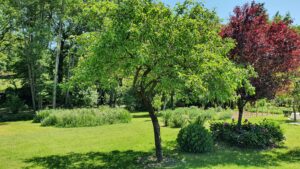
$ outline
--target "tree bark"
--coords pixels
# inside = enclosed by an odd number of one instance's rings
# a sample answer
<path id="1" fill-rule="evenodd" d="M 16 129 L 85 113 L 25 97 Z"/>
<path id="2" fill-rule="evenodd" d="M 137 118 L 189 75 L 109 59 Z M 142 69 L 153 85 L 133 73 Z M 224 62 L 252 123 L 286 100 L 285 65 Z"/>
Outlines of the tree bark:
<path id="1" fill-rule="evenodd" d="M 240 130 L 241 127 L 242 121 L 243 112 L 244 104 L 242 99 L 238 99 L 238 112 L 239 110 L 238 115 L 238 121 L 237 126 Z"/>
<path id="2" fill-rule="evenodd" d="M 294 119 L 295 123 L 297 121 L 296 112 L 295 104 L 296 104 L 294 99 L 293 103 L 293 107 Z"/>
<path id="3" fill-rule="evenodd" d="M 162 148 L 161 143 L 161 138 L 159 122 L 157 116 L 156 116 L 154 111 L 152 107 L 150 111 L 149 109 L 149 114 L 151 119 L 154 131 L 154 135 L 156 151 L 157 162 L 161 162 L 163 158 Z"/>
<path id="4" fill-rule="evenodd" d="M 74 66 L 74 56 L 72 53 L 70 56 L 70 60 L 68 65 L 67 80 L 68 82 L 71 76 L 71 68 L 75 67 Z M 70 100 L 69 102 L 70 98 L 70 89 L 69 84 L 68 86 L 65 97 L 65 107 L 70 107 Z"/>
<path id="5" fill-rule="evenodd" d="M 36 101 L 35 96 L 35 88 L 34 81 L 32 75 L 32 71 L 30 63 L 28 63 L 28 73 L 30 84 L 31 93 L 32 103 L 32 107 L 35 112 L 36 110 L 36 104 L 35 99 Z"/>
<path id="6" fill-rule="evenodd" d="M 59 56 L 60 56 L 61 38 L 61 23 L 58 24 L 60 24 L 59 33 L 58 39 L 57 50 L 56 58 L 55 63 L 54 77 L 53 92 L 53 100 L 52 105 L 55 110 L 56 107 L 56 101 L 57 91 L 58 75 L 59 59 L 60 61 Z"/>
<path id="7" fill-rule="evenodd" d="M 172 110 L 176 109 L 175 108 L 175 100 L 174 102 L 175 93 L 173 90 L 171 93 L 170 104 L 172 105 L 170 105 Z"/>
<path id="8" fill-rule="evenodd" d="M 61 51 L 62 35 L 62 22 L 61 17 L 63 16 L 58 16 L 60 17 L 59 24 L 59 29 L 57 43 L 58 41 L 57 46 L 57 50 L 55 64 L 54 77 L 53 94 L 53 100 L 52 105 L 55 110 L 56 106 L 56 101 L 57 91 L 58 75 L 59 63 Z M 64 3 L 62 0 L 62 5 L 61 14 L 63 14 L 63 7 Z"/>
<path id="9" fill-rule="evenodd" d="M 141 92 L 139 93 L 141 96 L 145 106 L 147 107 L 149 114 L 150 117 L 152 122 L 154 134 L 155 147 L 156 153 L 157 162 L 161 162 L 163 159 L 163 154 L 162 150 L 161 141 L 160 127 L 158 119 L 156 115 L 155 116 L 155 111 L 152 105 L 151 100 L 144 94 L 146 93 Z"/>

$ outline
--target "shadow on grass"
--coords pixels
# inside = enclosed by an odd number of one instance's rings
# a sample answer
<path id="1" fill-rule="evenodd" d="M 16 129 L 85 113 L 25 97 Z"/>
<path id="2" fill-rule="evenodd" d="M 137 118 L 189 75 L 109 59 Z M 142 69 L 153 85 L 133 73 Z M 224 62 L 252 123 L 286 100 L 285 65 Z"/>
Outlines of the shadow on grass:
<path id="1" fill-rule="evenodd" d="M 213 168 L 217 166 L 222 167 L 220 166 L 225 166 L 236 165 L 242 167 L 253 167 L 270 168 L 283 165 L 280 162 L 295 163 L 299 163 L 300 157 L 300 148 L 299 148 L 285 152 L 279 152 L 276 150 L 271 150 L 272 153 L 264 153 L 264 151 L 254 150 L 250 150 L 228 147 L 219 148 L 213 152 L 196 155 L 194 154 L 183 154 L 185 161 L 174 168 L 178 169 L 192 169 L 204 167 L 207 168 Z"/>
<path id="2" fill-rule="evenodd" d="M 176 150 L 163 150 L 169 159 L 169 161 L 162 165 L 155 165 L 153 154 L 148 152 L 134 151 L 123 151 L 101 152 L 77 153 L 72 153 L 65 155 L 55 155 L 43 157 L 35 157 L 24 161 L 29 165 L 25 169 L 37 168 L 56 169 L 121 169 L 144 168 L 166 167 L 170 168 L 183 169 L 210 168 L 235 165 L 235 166 L 246 167 L 260 167 L 262 168 L 280 166 L 280 162 L 297 163 L 300 159 L 300 148 L 299 148 L 285 152 L 279 152 L 275 150 L 267 154 L 263 151 L 253 150 L 244 150 L 237 148 L 223 147 L 219 147 L 214 151 L 209 153 L 199 154 L 192 154 L 180 153 Z M 171 147 L 173 143 L 169 142 Z"/>
<path id="3" fill-rule="evenodd" d="M 135 114 L 131 116 L 134 118 L 147 118 L 151 117 L 147 114 L 143 113 L 144 114 Z"/>
<path id="4" fill-rule="evenodd" d="M 55 155 L 43 157 L 36 157 L 24 161 L 30 165 L 24 168 L 28 169 L 39 167 L 50 169 L 129 169 L 139 167 L 138 159 L 150 155 L 150 154 L 146 152 L 132 151 L 114 151 L 106 153 L 100 152 L 78 153 L 72 153 L 65 155 Z"/>
<path id="5" fill-rule="evenodd" d="M 6 122 L 0 122 L 0 126 L 4 125 L 8 125 L 7 124 Z"/>

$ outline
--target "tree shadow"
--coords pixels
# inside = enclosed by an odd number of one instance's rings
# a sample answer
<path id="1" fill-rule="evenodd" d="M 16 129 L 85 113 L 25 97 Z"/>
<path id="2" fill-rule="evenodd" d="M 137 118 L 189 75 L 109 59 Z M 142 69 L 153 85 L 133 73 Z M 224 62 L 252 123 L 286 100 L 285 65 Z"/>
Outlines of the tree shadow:
<path id="1" fill-rule="evenodd" d="M 150 117 L 149 114 L 135 114 L 131 116 L 134 118 L 149 118 Z"/>
<path id="2" fill-rule="evenodd" d="M 150 155 L 150 154 L 146 152 L 134 151 L 113 151 L 111 152 L 99 152 L 77 153 L 70 153 L 66 155 L 54 155 L 43 157 L 35 157 L 24 161 L 30 165 L 24 168 L 26 169 L 40 167 L 50 169 L 129 169 L 138 167 L 140 165 L 138 161 L 139 159 Z"/>
<path id="3" fill-rule="evenodd" d="M 219 146 L 213 152 L 200 154 L 182 153 L 175 149 L 172 150 L 168 149 L 164 149 L 165 159 L 168 159 L 163 163 L 158 165 L 155 161 L 155 157 L 150 152 L 134 151 L 123 151 L 101 152 L 75 153 L 71 153 L 64 155 L 54 155 L 43 157 L 35 157 L 24 161 L 29 165 L 23 169 L 39 168 L 54 169 L 121 169 L 144 168 L 161 168 L 165 167 L 169 168 L 184 169 L 209 168 L 213 168 L 217 166 L 227 166 L 234 165 L 242 167 L 259 167 L 263 168 L 268 167 L 270 168 L 282 165 L 280 162 L 297 163 L 300 159 L 300 148 L 288 151 L 284 153 L 276 150 L 272 150 L 271 153 L 264 153 L 264 151 L 234 148 L 223 146 Z M 169 142 L 170 146 L 172 146 L 173 142 Z"/>
<path id="4" fill-rule="evenodd" d="M 271 153 L 265 153 L 265 151 L 249 149 L 243 149 L 231 147 L 224 146 L 220 146 L 213 151 L 213 152 L 201 154 L 192 154 L 182 153 L 182 159 L 186 159 L 181 163 L 174 168 L 182 169 L 207 168 L 213 168 L 217 166 L 225 166 L 236 165 L 242 167 L 259 167 L 263 168 L 270 167 L 274 167 L 282 165 L 280 162 L 295 163 L 299 163 L 300 157 L 300 148 L 286 152 L 287 153 L 279 152 L 275 151 L 277 150 L 272 150 Z"/>
<path id="5" fill-rule="evenodd" d="M 295 162 L 300 162 L 300 147 L 298 147 L 293 150 L 291 150 L 285 153 L 277 154 L 277 159 L 283 161 L 292 163 Z"/>

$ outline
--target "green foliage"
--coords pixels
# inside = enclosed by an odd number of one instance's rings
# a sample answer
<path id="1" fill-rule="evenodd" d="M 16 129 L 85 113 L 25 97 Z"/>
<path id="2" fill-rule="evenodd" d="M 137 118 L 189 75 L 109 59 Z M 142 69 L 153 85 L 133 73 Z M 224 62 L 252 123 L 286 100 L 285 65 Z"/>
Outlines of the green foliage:
<path id="1" fill-rule="evenodd" d="M 262 148 L 275 147 L 281 145 L 285 138 L 282 130 L 279 125 L 271 121 L 264 120 L 257 124 L 253 124 L 249 122 L 246 123 L 241 126 L 241 129 L 238 129 L 237 125 L 234 123 L 219 122 L 211 123 L 210 128 L 214 138 L 219 141 L 223 141 L 232 145 L 241 147 L 246 148 Z"/>
<path id="2" fill-rule="evenodd" d="M 177 140 L 180 150 L 186 152 L 199 153 L 208 152 L 212 150 L 213 148 L 213 139 L 211 135 L 207 129 L 202 125 L 198 124 L 194 123 L 196 124 L 190 124 L 180 130 L 178 136 L 177 135 Z"/>
<path id="3" fill-rule="evenodd" d="M 189 88 L 194 96 L 201 94 L 209 100 L 218 100 L 221 102 L 235 98 L 235 90 L 243 83 L 247 82 L 245 76 L 249 77 L 249 70 L 242 69 L 233 64 L 226 56 L 228 52 L 234 47 L 233 41 L 226 39 L 222 39 L 219 35 L 221 25 L 215 13 L 204 8 L 202 4 L 186 1 L 183 5 L 179 5 L 173 10 L 167 7 L 162 3 L 155 3 L 151 1 L 129 0 L 125 0 L 117 6 L 105 20 L 102 33 L 94 36 L 98 36 L 87 45 L 91 52 L 89 52 L 87 57 L 83 58 L 76 70 L 76 75 L 73 80 L 100 82 L 104 87 L 109 88 L 117 84 L 119 78 L 123 78 L 130 79 L 133 84 L 135 90 L 144 94 L 152 101 L 156 94 L 167 93 L 174 91 L 182 91 Z"/>
<path id="4" fill-rule="evenodd" d="M 23 101 L 16 95 L 12 94 L 9 94 L 6 99 L 5 105 L 10 113 L 14 113 L 15 114 L 22 110 L 23 108 L 24 110 L 25 105 Z"/>
<path id="5" fill-rule="evenodd" d="M 35 114 L 31 111 L 20 111 L 22 112 L 14 113 L 1 113 L 0 111 L 0 122 L 15 121 L 31 120 L 33 119 L 34 115 Z"/>
<path id="6" fill-rule="evenodd" d="M 99 107 L 101 108 L 85 109 L 63 109 L 49 110 L 45 110 L 38 112 L 34 120 L 34 122 L 38 122 L 40 121 L 42 126 L 47 126 L 66 127 L 64 128 L 71 127 L 79 127 L 96 126 L 108 124 L 123 123 L 127 123 L 131 121 L 131 116 L 127 110 L 121 108 L 117 108 Z"/>
<path id="7" fill-rule="evenodd" d="M 251 104 L 247 103 L 245 107 L 245 110 L 249 112 L 267 113 L 276 114 L 282 114 L 286 111 L 292 111 L 292 108 L 288 105 L 283 107 L 283 105 L 286 105 L 281 97 L 281 99 L 280 99 L 278 98 L 272 101 L 269 101 L 265 99 L 261 99 L 256 102 L 255 104 Z M 286 98 L 287 102 L 289 99 Z M 282 101 L 279 101 L 280 100 Z"/>
<path id="8" fill-rule="evenodd" d="M 221 108 L 211 108 L 206 110 L 198 108 L 192 107 L 188 108 L 177 108 L 174 110 L 168 110 L 160 112 L 161 117 L 162 115 L 162 120 L 165 126 L 169 126 L 175 128 L 185 127 L 187 125 L 191 123 L 193 123 L 197 120 L 201 119 L 210 120 L 216 119 L 220 120 L 229 119 L 232 117 L 233 111 L 229 109 L 226 110 Z"/>
<path id="9" fill-rule="evenodd" d="M 34 123 L 40 123 L 50 115 L 54 110 L 49 109 L 45 109 L 47 110 L 44 110 L 36 112 L 36 114 L 33 120 Z"/>

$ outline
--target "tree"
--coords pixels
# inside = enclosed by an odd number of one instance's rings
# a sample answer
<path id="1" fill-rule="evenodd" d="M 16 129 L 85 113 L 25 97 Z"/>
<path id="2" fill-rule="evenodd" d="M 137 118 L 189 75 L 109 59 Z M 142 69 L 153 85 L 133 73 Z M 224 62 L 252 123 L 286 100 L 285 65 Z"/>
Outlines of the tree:
<path id="1" fill-rule="evenodd" d="M 148 110 L 153 125 L 157 162 L 162 161 L 162 153 L 160 129 L 158 118 L 155 112 L 154 101 L 155 96 L 166 94 L 170 94 L 175 91 L 182 91 L 188 88 L 193 91 L 195 96 L 203 95 L 209 100 L 216 100 L 225 101 L 229 99 L 233 99 L 235 95 L 235 90 L 243 84 L 250 84 L 246 79 L 251 75 L 251 70 L 237 68 L 226 56 L 227 53 L 234 45 L 230 39 L 223 39 L 219 36 L 220 26 L 219 21 L 214 12 L 208 10 L 198 3 L 191 3 L 187 1 L 172 10 L 161 3 L 157 3 L 147 0 L 125 0 L 121 3 L 115 4 L 111 14 L 107 15 L 104 19 L 103 31 L 93 36 L 90 34 L 84 35 L 93 40 L 87 44 L 88 48 L 92 50 L 87 56 L 83 58 L 75 72 L 77 76 L 74 76 L 75 81 L 88 82 L 86 81 L 98 82 L 108 89 L 112 86 L 116 86 L 119 82 L 120 78 L 131 80 L 133 88 Z"/>
<path id="2" fill-rule="evenodd" d="M 229 58 L 238 64 L 245 66 L 249 65 L 253 66 L 258 75 L 258 77 L 251 79 L 251 83 L 255 88 L 255 95 L 250 95 L 246 93 L 243 87 L 238 90 L 237 92 L 240 97 L 238 100 L 239 115 L 238 124 L 240 127 L 243 113 L 243 109 L 247 101 L 256 100 L 262 98 L 273 98 L 278 90 L 285 86 L 289 81 L 287 73 L 297 69 L 300 64 L 300 37 L 294 30 L 290 28 L 290 23 L 285 20 L 279 20 L 279 18 L 272 22 L 268 22 L 268 17 L 263 4 L 253 2 L 250 4 L 246 4 L 242 7 L 237 6 L 234 10 L 234 14 L 230 19 L 230 23 L 223 28 L 220 35 L 224 38 L 231 38 L 235 40 L 237 45 L 231 52 Z"/>

